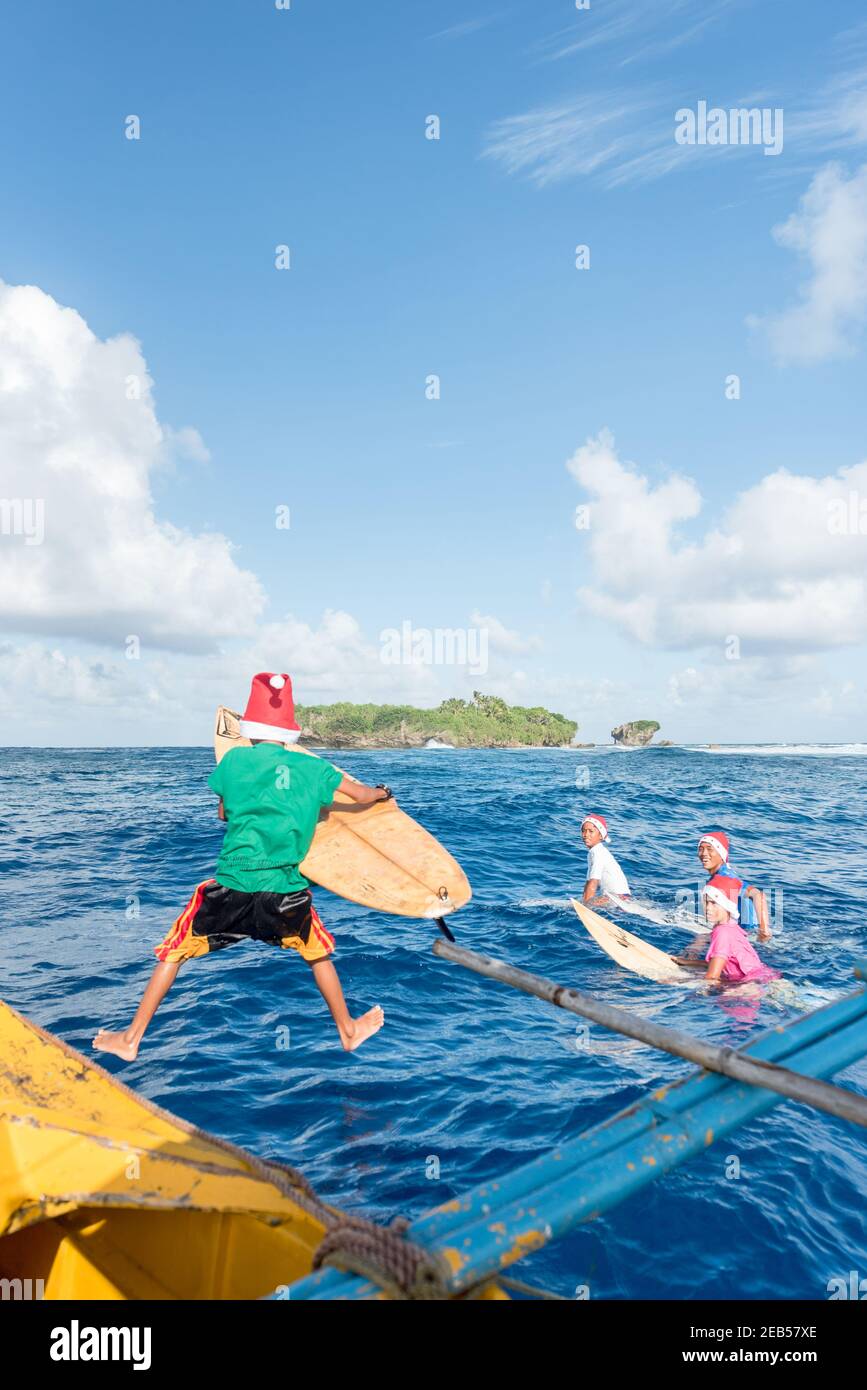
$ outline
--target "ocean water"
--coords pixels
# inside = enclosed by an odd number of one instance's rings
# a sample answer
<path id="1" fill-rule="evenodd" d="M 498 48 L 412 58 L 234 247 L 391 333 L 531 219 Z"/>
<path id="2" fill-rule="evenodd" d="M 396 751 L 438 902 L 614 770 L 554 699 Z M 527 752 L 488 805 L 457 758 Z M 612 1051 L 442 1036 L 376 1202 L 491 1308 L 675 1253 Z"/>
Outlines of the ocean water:
<path id="1" fill-rule="evenodd" d="M 853 989 L 852 961 L 867 956 L 864 745 L 838 751 L 819 746 L 753 750 L 620 750 L 343 752 L 337 761 L 364 781 L 388 781 L 404 808 L 428 826 L 462 862 L 474 887 L 474 900 L 450 921 L 459 941 L 706 1039 L 734 1045 Z M 383 1004 L 386 1028 L 355 1055 L 344 1054 L 307 969 L 294 955 L 245 943 L 183 968 L 133 1065 L 91 1054 L 143 1094 L 188 1120 L 256 1151 L 300 1166 L 325 1198 L 379 1219 L 418 1214 L 543 1152 L 691 1069 L 688 1064 L 594 1028 L 587 1047 L 575 1047 L 580 1020 L 434 957 L 432 925 L 371 913 L 317 890 L 316 903 L 338 942 L 337 963 L 351 1009 Z M 213 755 L 206 748 L 142 750 L 1 750 L 0 758 L 3 912 L 0 997 L 86 1053 L 96 1026 L 121 1027 L 129 1020 L 153 965 L 152 951 L 196 884 L 211 872 L 223 834 L 206 781 Z M 524 1261 L 517 1272 L 567 1296 L 586 1283 L 596 1298 L 825 1298 L 829 1278 L 857 1270 L 867 1278 L 867 1145 L 864 1130 L 786 1103 L 597 1219 Z M 583 884 L 586 860 L 578 825 L 589 808 L 609 817 L 613 849 L 655 921 L 623 921 L 665 950 L 683 950 L 690 893 L 702 877 L 694 851 L 700 831 L 722 826 L 732 837 L 734 867 L 772 893 L 777 931 L 763 955 L 791 984 L 745 1008 L 621 972 L 585 934 L 567 901 Z M 867 1093 L 867 1060 L 836 1079 Z M 740 1159 L 740 1180 L 725 1178 L 729 1157 Z M 278 1030 L 289 1028 L 290 1047 L 278 1049 Z"/>

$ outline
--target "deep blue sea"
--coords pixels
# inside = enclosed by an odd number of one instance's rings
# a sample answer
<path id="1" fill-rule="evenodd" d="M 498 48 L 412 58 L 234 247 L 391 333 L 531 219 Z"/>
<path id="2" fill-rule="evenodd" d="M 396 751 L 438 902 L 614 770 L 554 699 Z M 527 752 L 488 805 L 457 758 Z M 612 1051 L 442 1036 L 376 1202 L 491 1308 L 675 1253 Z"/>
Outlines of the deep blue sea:
<path id="1" fill-rule="evenodd" d="M 352 1011 L 382 1003 L 386 1028 L 355 1055 L 344 1054 L 306 966 L 293 955 L 246 943 L 184 966 L 132 1065 L 89 1052 L 94 1029 L 127 1024 L 154 963 L 153 950 L 199 880 L 210 875 L 223 834 L 206 781 L 213 762 L 209 748 L 148 750 L 3 750 L 0 754 L 3 909 L 0 996 L 162 1106 L 253 1151 L 300 1166 L 325 1198 L 372 1217 L 413 1216 L 530 1159 L 689 1070 L 688 1064 L 594 1028 L 587 1047 L 576 1048 L 577 1018 L 434 957 L 432 925 L 375 914 L 317 890 L 318 909 L 338 940 L 337 964 Z M 437 835 L 466 868 L 475 898 L 450 921 L 460 942 L 709 1040 L 734 1045 L 853 989 L 852 961 L 867 954 L 866 759 L 861 750 L 620 750 L 343 752 L 336 761 L 366 782 L 388 781 L 403 807 Z M 513 1271 L 570 1297 L 584 1283 L 596 1298 L 825 1298 L 829 1278 L 867 1269 L 867 1144 L 864 1130 L 786 1103 L 571 1235 L 539 1252 Z M 683 950 L 690 940 L 674 896 L 699 884 L 696 842 L 701 831 L 723 827 L 733 839 L 733 866 L 773 895 L 777 931 L 761 955 L 793 984 L 789 992 L 739 1011 L 721 999 L 640 979 L 619 969 L 583 931 L 566 899 L 582 887 L 587 862 L 578 827 L 587 809 L 602 811 L 634 893 L 671 917 L 671 926 L 623 918 L 623 924 L 666 950 Z M 836 1079 L 867 1094 L 867 1060 Z M 740 1180 L 724 1176 L 730 1155 L 740 1158 Z M 440 1178 L 428 1179 L 430 1156 L 440 1158 Z M 278 1049 L 278 1030 L 287 1027 L 291 1046 Z"/>

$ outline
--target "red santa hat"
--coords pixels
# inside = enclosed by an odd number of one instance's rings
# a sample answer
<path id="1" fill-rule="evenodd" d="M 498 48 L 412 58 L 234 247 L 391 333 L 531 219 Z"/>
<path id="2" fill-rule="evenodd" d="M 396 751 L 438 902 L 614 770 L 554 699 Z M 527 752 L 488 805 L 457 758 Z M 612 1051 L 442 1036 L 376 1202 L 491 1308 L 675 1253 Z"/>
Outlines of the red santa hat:
<path id="1" fill-rule="evenodd" d="M 702 836 L 699 842 L 699 849 L 702 844 L 707 844 L 720 855 L 723 862 L 727 862 L 729 854 L 729 838 L 723 831 L 715 831 Z"/>
<path id="2" fill-rule="evenodd" d="M 599 832 L 603 840 L 607 840 L 609 837 L 607 822 L 601 815 L 592 814 L 588 814 L 582 822 L 581 829 L 588 823 L 594 826 Z"/>
<path id="3" fill-rule="evenodd" d="M 300 728 L 296 721 L 291 681 L 288 675 L 263 672 L 253 676 L 250 694 L 244 714 L 240 722 L 240 734 L 247 739 L 278 739 L 285 743 L 296 742 L 300 735 Z"/>
<path id="4" fill-rule="evenodd" d="M 729 876 L 718 876 L 711 878 L 702 892 L 703 898 L 725 908 L 731 919 L 739 921 L 739 895 L 742 884 L 740 880 Z"/>

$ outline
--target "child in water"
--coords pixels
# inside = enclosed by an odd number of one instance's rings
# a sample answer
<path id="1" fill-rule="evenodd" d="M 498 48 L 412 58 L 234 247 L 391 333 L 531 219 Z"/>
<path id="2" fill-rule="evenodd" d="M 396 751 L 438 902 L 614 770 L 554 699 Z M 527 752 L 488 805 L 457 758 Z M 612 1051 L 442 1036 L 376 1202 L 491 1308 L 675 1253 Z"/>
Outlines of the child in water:
<path id="1" fill-rule="evenodd" d="M 723 877 L 737 881 L 739 876 L 729 864 L 730 843 L 726 832 L 717 830 L 703 835 L 698 844 L 698 856 L 710 883 L 716 877 Z M 743 928 L 756 926 L 758 941 L 768 941 L 771 937 L 767 896 L 760 888 L 740 882 L 739 920 Z"/>
<path id="2" fill-rule="evenodd" d="M 765 982 L 779 978 L 781 973 L 763 964 L 738 921 L 738 899 L 743 886 L 740 880 L 727 876 L 719 876 L 711 879 L 703 891 L 706 917 L 712 928 L 710 942 L 705 959 L 708 967 L 704 977 L 707 981 L 724 983 Z M 702 962 L 686 957 L 672 957 L 678 965 L 702 967 Z"/>
<path id="3" fill-rule="evenodd" d="M 629 884 L 619 864 L 605 843 L 609 837 L 607 822 L 602 815 L 590 814 L 585 817 L 581 827 L 581 835 L 588 852 L 587 878 L 583 889 L 583 902 L 596 908 L 608 905 L 616 905 L 617 898 L 631 898 Z"/>
<path id="4" fill-rule="evenodd" d="M 217 815 L 228 824 L 214 876 L 200 883 L 155 953 L 158 961 L 131 1025 L 121 1032 L 99 1029 L 92 1046 L 131 1062 L 136 1056 L 146 1029 L 184 961 L 211 954 L 240 941 L 253 940 L 295 951 L 311 968 L 314 980 L 333 1017 L 344 1050 L 353 1051 L 383 1026 L 383 1011 L 377 1004 L 359 1017 L 350 1016 L 331 957 L 335 943 L 314 908 L 308 882 L 298 870 L 311 845 L 321 809 L 330 806 L 337 790 L 363 806 L 392 797 L 388 787 L 373 788 L 348 779 L 328 761 L 286 747 L 300 738 L 289 675 L 257 673 L 239 732 L 252 743 L 230 749 L 209 777 L 209 787 L 219 797 Z"/>

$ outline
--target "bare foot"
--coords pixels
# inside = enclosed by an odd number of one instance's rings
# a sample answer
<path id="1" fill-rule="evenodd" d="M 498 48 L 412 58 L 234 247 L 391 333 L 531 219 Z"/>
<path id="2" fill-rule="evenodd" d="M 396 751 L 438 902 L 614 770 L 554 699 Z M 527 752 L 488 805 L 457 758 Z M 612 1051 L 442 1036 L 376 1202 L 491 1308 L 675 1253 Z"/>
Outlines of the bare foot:
<path id="1" fill-rule="evenodd" d="M 350 1021 L 348 1028 L 340 1030 L 341 1042 L 346 1051 L 356 1050 L 362 1043 L 378 1031 L 384 1024 L 384 1014 L 382 1008 L 378 1005 L 372 1008 L 359 1018 Z"/>
<path id="2" fill-rule="evenodd" d="M 101 1027 L 92 1042 L 92 1046 L 96 1049 L 116 1055 L 126 1061 L 131 1061 L 136 1058 L 138 1050 L 138 1043 L 129 1042 L 123 1032 L 110 1032 Z"/>

